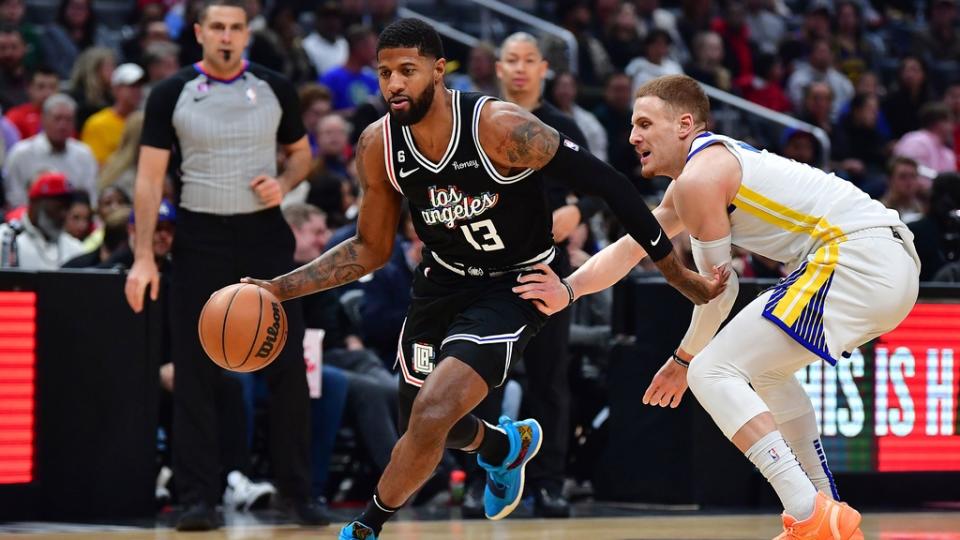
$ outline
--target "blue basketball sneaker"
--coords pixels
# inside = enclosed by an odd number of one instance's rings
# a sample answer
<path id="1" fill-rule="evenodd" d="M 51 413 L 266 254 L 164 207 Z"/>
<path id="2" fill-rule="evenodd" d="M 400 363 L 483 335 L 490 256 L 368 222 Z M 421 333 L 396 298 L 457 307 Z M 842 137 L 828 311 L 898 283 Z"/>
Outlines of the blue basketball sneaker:
<path id="1" fill-rule="evenodd" d="M 363 524 L 358 521 L 353 521 L 353 522 L 343 527 L 340 532 L 338 540 L 378 540 L 372 529 Z"/>
<path id="2" fill-rule="evenodd" d="M 509 515 L 517 506 L 521 499 L 524 485 L 526 464 L 538 454 L 542 440 L 542 430 L 540 424 L 534 419 L 513 422 L 506 416 L 501 416 L 499 426 L 507 434 L 510 444 L 510 450 L 503 463 L 495 466 L 485 463 L 478 454 L 478 462 L 487 472 L 487 481 L 484 493 L 484 506 L 486 517 L 492 520 L 499 520 Z"/>

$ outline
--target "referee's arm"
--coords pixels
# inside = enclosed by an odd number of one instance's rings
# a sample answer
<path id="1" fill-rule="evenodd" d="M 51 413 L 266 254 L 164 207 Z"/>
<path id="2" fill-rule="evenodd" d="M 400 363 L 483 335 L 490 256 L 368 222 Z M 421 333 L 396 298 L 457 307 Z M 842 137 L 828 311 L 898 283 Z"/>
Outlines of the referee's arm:
<path id="1" fill-rule="evenodd" d="M 172 118 L 177 99 L 185 82 L 176 77 L 161 82 L 150 94 L 144 112 L 144 125 L 134 191 L 134 209 L 136 220 L 134 248 L 134 263 L 127 276 L 124 295 L 134 312 L 138 313 L 143 310 L 144 294 L 149 286 L 150 300 L 157 300 L 159 292 L 159 274 L 153 254 L 152 241 L 156 226 L 165 177 L 175 136 Z"/>
<path id="2" fill-rule="evenodd" d="M 309 172 L 312 156 L 305 128 L 303 126 L 299 100 L 294 86 L 286 79 L 275 73 L 257 70 L 257 74 L 263 76 L 271 87 L 278 99 L 282 112 L 277 133 L 277 141 L 286 156 L 282 169 L 284 171 L 275 178 L 265 175 L 256 176 L 249 184 L 265 206 L 270 207 L 279 205 L 284 195 L 288 193 L 304 180 Z"/>
<path id="3" fill-rule="evenodd" d="M 243 278 L 243 282 L 256 284 L 269 290 L 282 301 L 329 289 L 354 281 L 386 264 L 391 256 L 401 208 L 401 195 L 390 184 L 387 175 L 381 131 L 383 119 L 365 128 L 358 142 L 357 157 L 357 169 L 362 195 L 356 235 L 328 251 L 313 261 L 289 273 L 270 280 Z"/>

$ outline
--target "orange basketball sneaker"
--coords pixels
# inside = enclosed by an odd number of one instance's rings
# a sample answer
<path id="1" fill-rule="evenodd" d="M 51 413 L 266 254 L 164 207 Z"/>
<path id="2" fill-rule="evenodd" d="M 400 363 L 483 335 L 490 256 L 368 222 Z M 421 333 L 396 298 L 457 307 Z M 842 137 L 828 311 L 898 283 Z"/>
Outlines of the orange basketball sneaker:
<path id="1" fill-rule="evenodd" d="M 857 511 L 846 504 L 834 501 L 821 492 L 817 492 L 813 514 L 807 519 L 800 521 L 785 513 L 782 516 L 784 527 L 784 532 L 773 540 L 863 540 L 863 535 L 859 528 L 861 517 Z"/>

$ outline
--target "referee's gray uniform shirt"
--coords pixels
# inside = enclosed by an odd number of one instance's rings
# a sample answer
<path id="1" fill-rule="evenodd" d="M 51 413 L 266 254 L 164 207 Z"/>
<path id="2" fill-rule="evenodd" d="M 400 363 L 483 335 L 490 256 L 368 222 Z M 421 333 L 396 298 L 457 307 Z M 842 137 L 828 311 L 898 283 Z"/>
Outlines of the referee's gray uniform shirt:
<path id="1" fill-rule="evenodd" d="M 243 72 L 231 80 L 218 79 L 203 72 L 198 63 L 181 70 L 155 87 L 148 98 L 141 144 L 176 152 L 179 156 L 181 177 L 180 206 L 194 212 L 221 215 L 245 214 L 263 210 L 264 206 L 250 186 L 250 182 L 259 175 L 276 176 L 277 144 L 292 144 L 305 135 L 297 96 L 293 85 L 279 75 L 257 64 L 247 64 Z"/>

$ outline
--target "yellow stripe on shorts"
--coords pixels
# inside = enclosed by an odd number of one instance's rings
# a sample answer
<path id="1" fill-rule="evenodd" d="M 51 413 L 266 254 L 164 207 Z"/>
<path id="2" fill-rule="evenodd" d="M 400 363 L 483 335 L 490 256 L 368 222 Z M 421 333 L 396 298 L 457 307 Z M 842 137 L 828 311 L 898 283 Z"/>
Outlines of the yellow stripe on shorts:
<path id="1" fill-rule="evenodd" d="M 822 288 L 834 272 L 839 255 L 839 244 L 833 243 L 822 247 L 816 251 L 812 260 L 808 261 L 806 269 L 801 277 L 790 286 L 783 297 L 772 311 L 772 315 L 779 319 L 789 326 L 794 324 L 815 294 Z"/>

